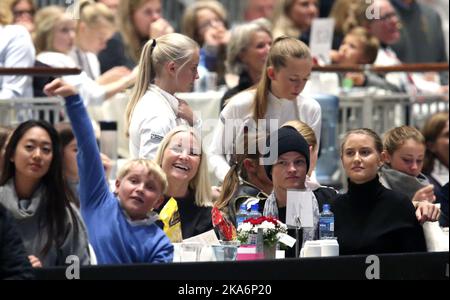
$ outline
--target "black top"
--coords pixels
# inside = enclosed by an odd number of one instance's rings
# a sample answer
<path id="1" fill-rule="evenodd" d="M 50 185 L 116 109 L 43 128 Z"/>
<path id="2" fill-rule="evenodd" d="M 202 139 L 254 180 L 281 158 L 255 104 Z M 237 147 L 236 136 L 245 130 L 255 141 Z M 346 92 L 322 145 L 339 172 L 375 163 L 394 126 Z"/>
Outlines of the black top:
<path id="1" fill-rule="evenodd" d="M 248 72 L 244 71 L 240 74 L 238 85 L 230 89 L 226 92 L 221 100 L 221 104 L 220 111 L 222 111 L 225 106 L 225 104 L 227 100 L 240 92 L 245 90 L 249 88 L 254 85 L 254 84 L 249 75 Z"/>
<path id="2" fill-rule="evenodd" d="M 198 207 L 195 203 L 195 192 L 189 191 L 188 195 L 183 198 L 178 197 L 176 199 L 181 220 L 182 238 L 185 239 L 195 236 L 213 229 L 211 213 L 212 207 Z M 165 196 L 165 201 L 160 207 L 161 210 L 172 197 Z"/>
<path id="3" fill-rule="evenodd" d="M 132 70 L 136 65 L 136 61 L 135 63 L 132 58 L 127 55 L 124 44 L 123 39 L 120 33 L 116 32 L 113 36 L 107 43 L 106 48 L 99 53 L 98 57 L 100 64 L 101 73 L 104 73 L 110 69 L 117 66 L 124 66 Z"/>
<path id="4" fill-rule="evenodd" d="M 423 231 L 416 218 L 414 207 L 406 196 L 387 189 L 382 186 L 377 177 L 371 181 L 360 185 L 349 182 L 349 189 L 347 193 L 338 196 L 332 208 L 335 218 L 335 231 L 340 247 L 340 254 L 346 255 L 357 254 L 394 253 L 427 251 Z"/>
<path id="5" fill-rule="evenodd" d="M 33 272 L 30 264 L 23 244 L 19 234 L 15 226 L 14 220 L 6 210 L 0 204 L 0 280 L 9 279 L 33 279 Z"/>

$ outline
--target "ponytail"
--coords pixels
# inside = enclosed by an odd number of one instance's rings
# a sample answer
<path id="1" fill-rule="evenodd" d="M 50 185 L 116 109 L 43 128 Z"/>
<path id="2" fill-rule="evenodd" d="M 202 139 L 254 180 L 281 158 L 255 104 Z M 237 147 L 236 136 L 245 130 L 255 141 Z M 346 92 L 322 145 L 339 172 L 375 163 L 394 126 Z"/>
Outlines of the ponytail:
<path id="1" fill-rule="evenodd" d="M 139 101 L 144 95 L 147 90 L 148 90 L 149 84 L 153 81 L 155 72 L 153 71 L 152 54 L 155 40 L 149 40 L 144 46 L 141 55 L 137 78 L 137 81 L 132 93 L 131 98 L 126 107 L 125 120 L 126 136 L 129 137 L 129 128 L 131 120 L 132 115 L 136 106 Z"/>

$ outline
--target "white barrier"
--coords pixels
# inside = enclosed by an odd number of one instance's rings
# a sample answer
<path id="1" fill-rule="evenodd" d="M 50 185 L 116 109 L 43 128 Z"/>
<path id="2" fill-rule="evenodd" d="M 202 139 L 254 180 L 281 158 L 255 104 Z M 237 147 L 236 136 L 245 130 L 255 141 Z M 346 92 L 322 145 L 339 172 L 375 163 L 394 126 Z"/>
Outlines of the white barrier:
<path id="1" fill-rule="evenodd" d="M 33 119 L 47 121 L 53 124 L 60 122 L 64 114 L 64 110 L 63 99 L 56 97 L 44 97 L 40 98 L 25 98 L 4 100 L 0 100 L 0 125 L 13 126 L 17 125 L 25 121 Z"/>

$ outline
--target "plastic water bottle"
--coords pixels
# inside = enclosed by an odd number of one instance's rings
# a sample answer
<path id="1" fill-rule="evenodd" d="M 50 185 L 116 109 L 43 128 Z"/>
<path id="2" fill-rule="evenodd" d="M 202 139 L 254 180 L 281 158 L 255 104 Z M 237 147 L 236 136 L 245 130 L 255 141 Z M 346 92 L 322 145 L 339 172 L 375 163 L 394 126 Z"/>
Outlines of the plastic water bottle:
<path id="1" fill-rule="evenodd" d="M 258 218 L 262 216 L 262 215 L 259 211 L 259 204 L 257 203 L 251 205 L 251 210 L 248 216 L 248 218 Z"/>
<path id="2" fill-rule="evenodd" d="M 330 211 L 330 207 L 329 204 L 324 204 L 322 213 L 320 214 L 319 221 L 319 238 L 320 240 L 329 239 L 333 239 L 334 237 L 334 214 Z"/>
<path id="3" fill-rule="evenodd" d="M 236 225 L 238 226 L 244 222 L 248 217 L 249 219 L 249 212 L 247 210 L 246 204 L 241 204 L 240 208 L 237 214 L 236 215 Z"/>

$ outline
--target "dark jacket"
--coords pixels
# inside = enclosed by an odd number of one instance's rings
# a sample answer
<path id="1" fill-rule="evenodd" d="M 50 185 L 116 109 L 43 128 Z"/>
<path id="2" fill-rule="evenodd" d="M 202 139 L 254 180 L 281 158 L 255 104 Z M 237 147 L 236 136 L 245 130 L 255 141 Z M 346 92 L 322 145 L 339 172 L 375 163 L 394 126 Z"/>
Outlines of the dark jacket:
<path id="1" fill-rule="evenodd" d="M 20 236 L 15 226 L 15 221 L 5 209 L 0 205 L 0 280 L 9 279 L 33 279 L 33 272 Z"/>

